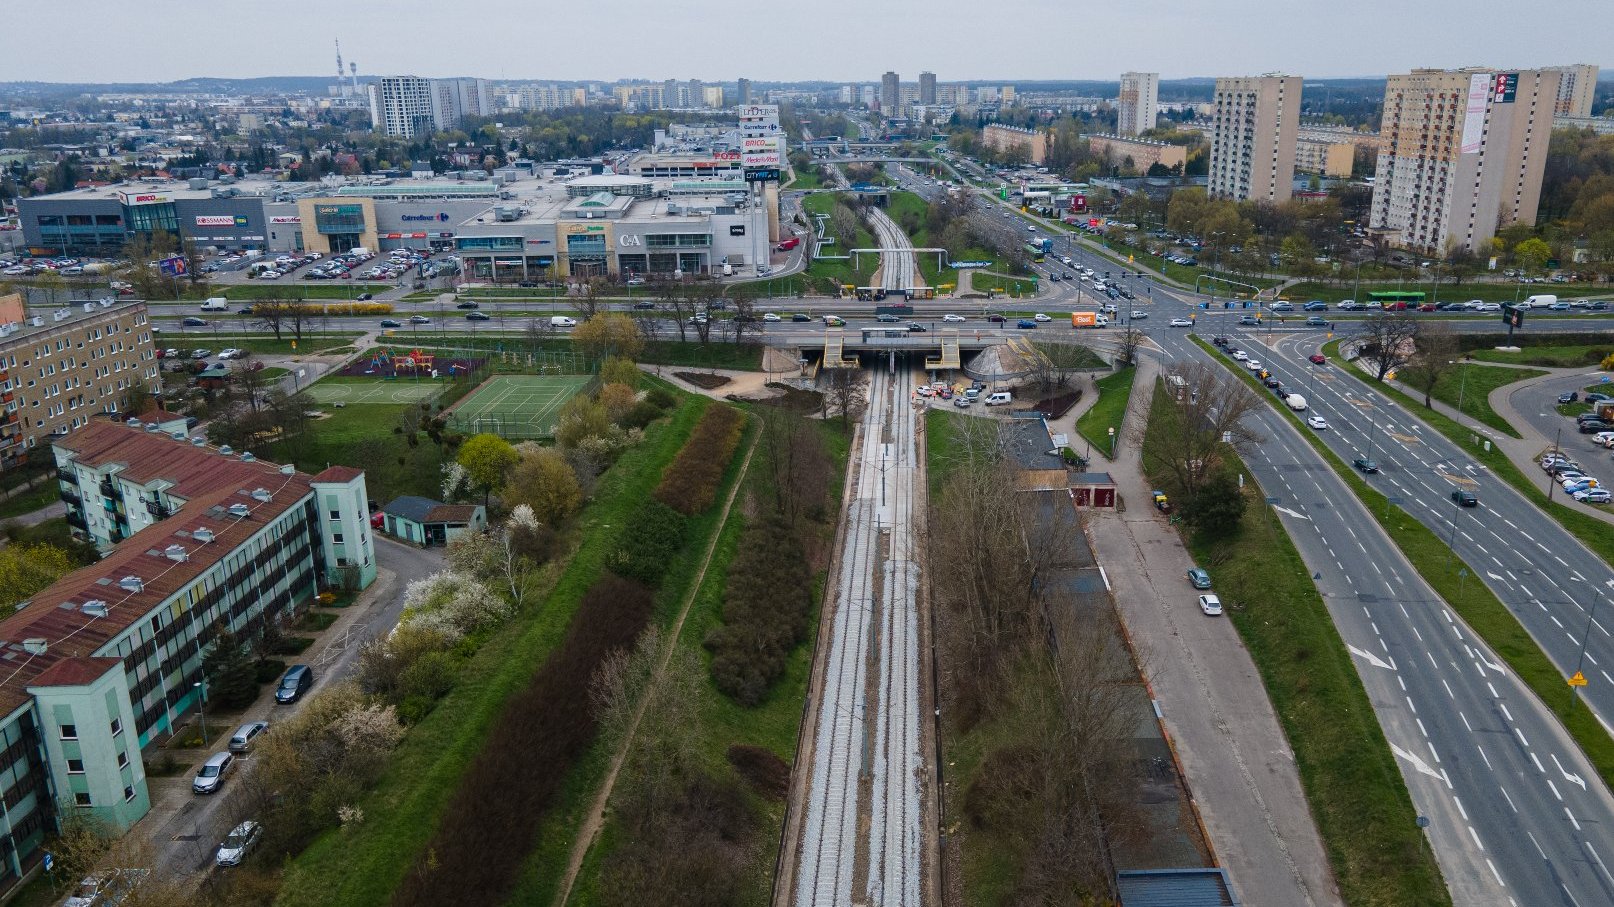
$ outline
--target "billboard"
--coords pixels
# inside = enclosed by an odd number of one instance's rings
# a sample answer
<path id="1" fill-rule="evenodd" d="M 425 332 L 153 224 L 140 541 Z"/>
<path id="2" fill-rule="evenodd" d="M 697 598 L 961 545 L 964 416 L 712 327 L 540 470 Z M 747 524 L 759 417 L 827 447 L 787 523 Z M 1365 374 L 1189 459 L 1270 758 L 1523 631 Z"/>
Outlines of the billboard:
<path id="1" fill-rule="evenodd" d="M 1070 211 L 1077 213 L 1084 213 L 1087 209 L 1087 200 L 1085 195 L 1079 193 L 1072 196 L 1070 202 Z"/>
<path id="2" fill-rule="evenodd" d="M 278 225 L 300 224 L 300 215 L 282 215 L 278 216 L 270 216 L 269 223 Z"/>
<path id="3" fill-rule="evenodd" d="M 175 277 L 187 276 L 188 272 L 187 260 L 182 256 L 172 256 L 158 261 L 159 270 L 165 275 Z"/>
<path id="4" fill-rule="evenodd" d="M 1491 80 L 1487 73 L 1472 74 L 1467 94 L 1460 149 L 1460 154 L 1474 154 L 1479 152 L 1482 142 L 1483 131 Z"/>
<path id="5" fill-rule="evenodd" d="M 1510 104 L 1515 102 L 1519 76 L 1517 72 L 1497 73 L 1493 76 L 1491 95 L 1495 103 L 1506 103 Z"/>
<path id="6" fill-rule="evenodd" d="M 168 197 L 159 193 L 149 192 L 123 192 L 119 191 L 118 195 L 122 204 L 126 206 L 134 206 L 165 203 L 169 201 Z"/>
<path id="7" fill-rule="evenodd" d="M 249 219 L 243 215 L 200 215 L 194 217 L 194 224 L 199 227 L 223 227 L 246 226 Z"/>
<path id="8" fill-rule="evenodd" d="M 771 135 L 780 132 L 778 105 L 756 105 L 742 105 L 739 109 L 739 125 L 742 135 Z"/>
<path id="9" fill-rule="evenodd" d="M 741 160 L 744 168 L 778 168 L 784 165 L 784 140 L 782 136 L 749 136 L 742 138 Z"/>
<path id="10" fill-rule="evenodd" d="M 749 182 L 780 182 L 782 177 L 780 168 L 774 167 L 766 168 L 745 168 L 744 173 L 744 179 Z"/>

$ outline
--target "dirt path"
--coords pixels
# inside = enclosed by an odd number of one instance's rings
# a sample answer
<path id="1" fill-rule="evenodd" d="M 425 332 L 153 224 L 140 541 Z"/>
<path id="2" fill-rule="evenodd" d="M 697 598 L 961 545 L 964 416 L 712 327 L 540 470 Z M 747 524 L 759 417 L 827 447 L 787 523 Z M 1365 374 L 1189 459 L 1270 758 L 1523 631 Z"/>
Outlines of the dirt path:
<path id="1" fill-rule="evenodd" d="M 555 907 L 564 907 L 568 899 L 588 850 L 603 825 L 604 813 L 616 779 L 632 744 L 647 701 L 647 696 L 636 709 L 623 743 L 612 757 L 608 771 L 578 833 L 554 902 Z M 722 513 L 704 553 L 700 566 L 681 605 L 676 619 L 667 637 L 668 641 L 657 669 L 657 679 L 664 672 L 681 635 L 681 631 L 693 602 L 703 584 L 710 562 L 739 492 L 744 483 L 759 435 L 754 434 L 733 484 L 724 502 Z"/>

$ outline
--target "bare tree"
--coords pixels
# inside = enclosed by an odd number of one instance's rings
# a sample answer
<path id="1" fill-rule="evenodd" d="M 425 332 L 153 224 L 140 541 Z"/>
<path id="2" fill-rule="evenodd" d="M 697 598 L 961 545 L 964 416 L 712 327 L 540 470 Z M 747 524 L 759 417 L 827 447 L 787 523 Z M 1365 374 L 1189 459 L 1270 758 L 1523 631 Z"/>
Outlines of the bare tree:
<path id="1" fill-rule="evenodd" d="M 1406 312 L 1380 312 L 1372 315 L 1361 323 L 1357 335 L 1360 339 L 1359 355 L 1375 360 L 1375 380 L 1382 382 L 1391 374 L 1406 364 L 1416 352 L 1421 323 Z"/>
<path id="2" fill-rule="evenodd" d="M 658 280 L 649 293 L 656 301 L 656 312 L 676 328 L 679 341 L 688 341 L 689 319 L 695 314 L 694 299 L 685 292 L 685 287 L 676 282 L 668 280 Z"/>
<path id="3" fill-rule="evenodd" d="M 860 416 L 863 402 L 863 383 L 857 370 L 845 368 L 834 368 L 827 370 L 828 391 L 824 398 L 827 411 L 838 412 L 843 428 Z"/>
<path id="4" fill-rule="evenodd" d="M 1129 324 L 1115 334 L 1115 363 L 1119 366 L 1126 366 L 1135 364 L 1138 349 L 1146 337 L 1145 333 Z"/>
<path id="5" fill-rule="evenodd" d="M 1431 323 L 1424 326 L 1418 339 L 1416 352 L 1410 360 L 1406 375 L 1408 381 L 1423 392 L 1425 408 L 1432 408 L 1432 391 L 1446 373 L 1456 366 L 1460 349 L 1458 338 L 1449 325 L 1441 323 Z"/>
<path id="6" fill-rule="evenodd" d="M 1173 377 L 1182 379 L 1180 385 L 1168 378 L 1174 405 L 1151 410 L 1147 417 L 1133 421 L 1129 430 L 1143 454 L 1146 469 L 1170 474 L 1181 492 L 1190 498 L 1204 478 L 1219 471 L 1224 462 L 1229 443 L 1235 448 L 1259 441 L 1259 436 L 1244 425 L 1245 417 L 1264 404 L 1245 384 L 1215 365 L 1197 361 L 1177 364 Z M 1145 425 L 1163 422 L 1165 443 L 1158 447 L 1143 445 Z"/>
<path id="7" fill-rule="evenodd" d="M 1088 348 L 1078 344 L 1063 342 L 1044 342 L 1034 342 L 1035 347 L 1040 354 L 1034 366 L 1034 379 L 1043 391 L 1067 388 L 1071 385 L 1076 377 L 1098 357 Z"/>
<path id="8" fill-rule="evenodd" d="M 609 289 L 606 279 L 599 277 L 589 277 L 583 282 L 582 291 L 577 300 L 577 306 L 583 317 L 582 321 L 593 317 L 600 309 L 604 295 Z"/>
<path id="9" fill-rule="evenodd" d="M 258 411 L 265 382 L 263 375 L 264 364 L 249 352 L 244 352 L 231 363 L 231 385 L 240 389 L 245 396 L 249 409 L 254 412 Z"/>
<path id="10" fill-rule="evenodd" d="M 763 328 L 754 300 L 747 297 L 738 297 L 733 300 L 734 315 L 725 325 L 732 342 L 737 344 L 745 342 L 746 335 L 761 335 Z"/>
<path id="11" fill-rule="evenodd" d="M 283 330 L 289 330 L 297 342 L 302 340 L 304 330 L 310 327 L 321 317 L 323 306 L 311 304 L 303 300 L 279 299 L 264 299 L 252 305 L 252 313 L 258 325 L 273 331 L 277 340 L 281 338 Z"/>

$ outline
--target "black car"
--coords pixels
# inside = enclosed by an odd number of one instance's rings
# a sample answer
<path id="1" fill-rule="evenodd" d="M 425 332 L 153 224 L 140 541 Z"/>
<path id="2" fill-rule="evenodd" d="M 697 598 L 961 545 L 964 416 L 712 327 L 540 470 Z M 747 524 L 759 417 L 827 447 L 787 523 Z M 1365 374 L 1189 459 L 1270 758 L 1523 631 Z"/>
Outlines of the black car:
<path id="1" fill-rule="evenodd" d="M 385 328 L 398 328 L 402 326 L 399 321 L 391 319 L 384 319 L 380 321 L 380 327 Z"/>
<path id="2" fill-rule="evenodd" d="M 649 310 L 654 309 L 655 303 L 651 301 L 641 301 L 634 302 L 633 309 L 638 310 Z"/>
<path id="3" fill-rule="evenodd" d="M 196 327 L 207 326 L 208 322 L 204 319 L 192 316 L 183 319 L 182 326 L 189 327 Z"/>
<path id="4" fill-rule="evenodd" d="M 1578 426 L 1579 432 L 1583 434 L 1592 434 L 1609 430 L 1610 424 L 1596 419 L 1580 422 Z"/>
<path id="5" fill-rule="evenodd" d="M 250 305 L 248 306 L 244 306 L 238 309 L 237 314 L 242 315 L 250 315 L 254 312 Z"/>
<path id="6" fill-rule="evenodd" d="M 912 333 L 926 332 L 928 330 L 924 325 L 917 322 L 909 322 L 907 325 L 907 330 Z"/>
<path id="7" fill-rule="evenodd" d="M 1269 376 L 1263 380 L 1264 385 L 1269 388 L 1277 388 L 1281 386 L 1280 381 L 1274 377 Z"/>
<path id="8" fill-rule="evenodd" d="M 1477 507 L 1478 503 L 1477 497 L 1471 492 L 1460 490 L 1454 490 L 1451 494 L 1451 499 L 1462 507 Z"/>
<path id="9" fill-rule="evenodd" d="M 1577 402 L 1579 399 L 1579 395 L 1577 391 L 1571 391 L 1559 395 L 1556 401 L 1560 404 L 1568 404 Z"/>
<path id="10" fill-rule="evenodd" d="M 804 323 L 811 322 L 811 316 L 803 313 L 796 313 L 791 315 L 791 321 L 795 323 Z"/>
<path id="11" fill-rule="evenodd" d="M 466 320 L 473 321 L 487 321 L 492 319 L 488 314 L 477 311 L 469 312 L 465 315 Z"/>
<path id="12" fill-rule="evenodd" d="M 1380 471 L 1378 466 L 1372 459 L 1365 457 L 1359 457 L 1353 461 L 1353 465 L 1362 472 L 1368 474 L 1375 474 Z"/>
<path id="13" fill-rule="evenodd" d="M 1304 311 L 1324 311 L 1328 309 L 1328 303 L 1318 300 L 1312 300 L 1305 303 L 1302 307 Z"/>
<path id="14" fill-rule="evenodd" d="M 356 298 L 356 301 L 370 301 L 374 298 L 372 293 L 367 292 L 359 294 Z"/>
<path id="15" fill-rule="evenodd" d="M 479 309 L 479 303 L 472 301 L 464 301 L 456 304 L 456 309 L 467 310 L 472 310 Z"/>

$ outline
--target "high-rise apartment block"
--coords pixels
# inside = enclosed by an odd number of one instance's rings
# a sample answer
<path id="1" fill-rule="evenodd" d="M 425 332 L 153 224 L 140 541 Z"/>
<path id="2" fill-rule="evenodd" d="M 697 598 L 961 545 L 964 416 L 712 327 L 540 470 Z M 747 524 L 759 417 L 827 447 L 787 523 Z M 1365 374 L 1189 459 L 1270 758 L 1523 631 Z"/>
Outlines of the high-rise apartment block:
<path id="1" fill-rule="evenodd" d="M 753 103 L 751 80 L 743 77 L 737 80 L 737 103 L 740 105 L 747 105 Z"/>
<path id="2" fill-rule="evenodd" d="M 1291 198 L 1295 152 L 1303 82 L 1300 76 L 1274 75 L 1217 79 L 1213 102 L 1211 147 L 1207 191 L 1212 196 L 1242 201 L 1252 199 L 1280 202 Z"/>
<path id="3" fill-rule="evenodd" d="M 1159 77 L 1157 73 L 1128 72 L 1121 76 L 1118 106 L 1118 117 L 1117 134 L 1124 136 L 1136 136 L 1155 126 L 1158 115 L 1158 85 Z"/>
<path id="4" fill-rule="evenodd" d="M 901 97 L 900 92 L 900 79 L 897 73 L 889 71 L 882 76 L 879 96 L 880 112 L 888 117 L 897 115 Z"/>
<path id="5" fill-rule="evenodd" d="M 931 72 L 922 72 L 919 77 L 918 90 L 918 103 L 928 106 L 937 104 L 936 75 Z"/>
<path id="6" fill-rule="evenodd" d="M 368 86 L 373 129 L 395 137 L 412 138 L 432 132 L 435 128 L 432 80 L 414 76 L 388 76 L 380 78 Z"/>
<path id="7" fill-rule="evenodd" d="M 1482 252 L 1500 225 L 1535 222 L 1555 105 L 1560 95 L 1560 72 L 1553 70 L 1505 71 L 1471 68 L 1460 70 L 1423 69 L 1388 77 L 1381 126 L 1384 148 L 1379 152 L 1369 226 L 1393 244 L 1439 255 L 1454 247 Z"/>
<path id="8" fill-rule="evenodd" d="M 432 110 L 435 129 L 441 131 L 458 128 L 466 116 L 490 116 L 494 111 L 489 85 L 486 80 L 469 78 L 431 80 Z"/>
<path id="9" fill-rule="evenodd" d="M 1555 117 L 1590 117 L 1595 96 L 1599 70 L 1598 66 L 1590 64 L 1575 64 L 1543 68 L 1560 73 L 1560 82 L 1554 110 Z"/>

